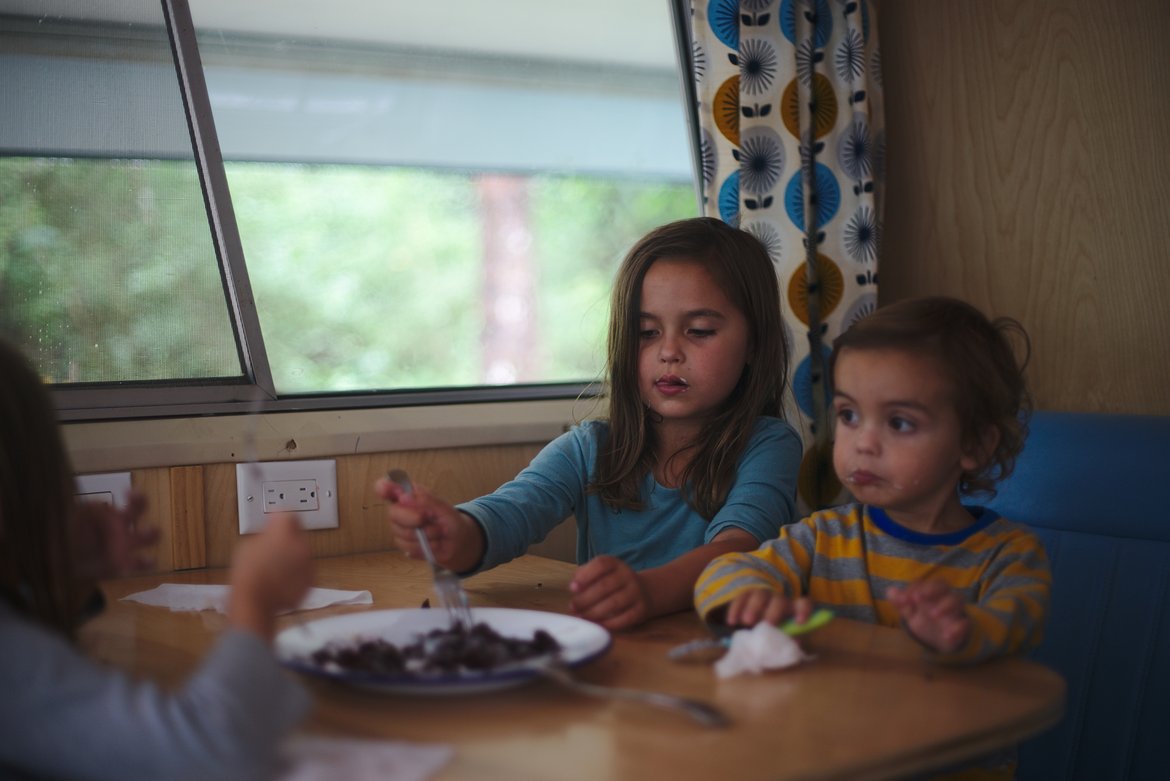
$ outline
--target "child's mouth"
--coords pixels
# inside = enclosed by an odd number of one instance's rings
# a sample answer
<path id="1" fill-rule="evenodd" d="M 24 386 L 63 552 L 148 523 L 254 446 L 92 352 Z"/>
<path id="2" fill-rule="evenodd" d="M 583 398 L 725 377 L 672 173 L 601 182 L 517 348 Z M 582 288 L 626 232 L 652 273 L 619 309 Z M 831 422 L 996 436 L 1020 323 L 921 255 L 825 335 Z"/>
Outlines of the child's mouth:
<path id="1" fill-rule="evenodd" d="M 656 379 L 655 386 L 658 391 L 666 395 L 676 395 L 685 392 L 689 386 L 686 380 L 674 374 L 666 374 Z"/>
<path id="2" fill-rule="evenodd" d="M 865 470 L 858 469 L 849 473 L 845 478 L 845 482 L 850 485 L 860 487 L 867 487 L 881 484 L 896 491 L 900 491 L 904 490 L 903 486 L 891 481 L 876 474 Z"/>

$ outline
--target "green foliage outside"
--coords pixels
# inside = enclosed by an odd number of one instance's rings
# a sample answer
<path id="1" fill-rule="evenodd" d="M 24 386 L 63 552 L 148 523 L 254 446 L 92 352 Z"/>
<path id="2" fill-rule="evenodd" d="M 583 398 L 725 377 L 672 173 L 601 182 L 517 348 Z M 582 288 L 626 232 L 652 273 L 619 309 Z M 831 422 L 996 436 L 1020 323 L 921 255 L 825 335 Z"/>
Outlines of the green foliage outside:
<path id="1" fill-rule="evenodd" d="M 227 166 L 229 184 L 269 360 L 279 393 L 481 385 L 481 220 L 473 178 L 468 174 L 396 169 L 235 163 Z M 23 344 L 51 382 L 89 382 L 229 376 L 241 373 L 201 197 L 189 163 L 10 158 L 0 160 L 0 333 Z M 617 263 L 633 241 L 658 224 L 697 213 L 692 185 L 544 176 L 528 180 L 529 216 L 538 285 L 539 380 L 549 382 L 590 380 L 601 370 L 609 288 Z"/>
<path id="2" fill-rule="evenodd" d="M 241 371 L 199 186 L 191 164 L 55 159 L 0 158 L 0 334 L 22 346 L 48 382 L 106 382 L 238 376 Z"/>

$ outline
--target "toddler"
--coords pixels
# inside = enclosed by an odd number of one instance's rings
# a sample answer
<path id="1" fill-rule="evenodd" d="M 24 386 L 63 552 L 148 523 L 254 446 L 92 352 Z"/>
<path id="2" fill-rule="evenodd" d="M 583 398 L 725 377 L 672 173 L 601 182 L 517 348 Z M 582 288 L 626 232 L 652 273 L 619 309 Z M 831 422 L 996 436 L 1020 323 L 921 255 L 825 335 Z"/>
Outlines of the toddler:
<path id="1" fill-rule="evenodd" d="M 935 297 L 904 301 L 880 308 L 837 338 L 831 360 L 835 427 L 834 470 L 857 502 L 812 514 L 754 552 L 724 555 L 712 561 L 696 583 L 695 605 L 705 620 L 737 627 L 808 616 L 813 605 L 830 607 L 841 616 L 904 629 L 936 659 L 948 662 L 971 662 L 1028 651 L 1039 643 L 1049 599 L 1050 573 L 1041 543 L 1029 530 L 986 509 L 961 503 L 961 492 L 993 492 L 994 483 L 1009 474 L 1024 441 L 1027 398 L 1022 373 L 1006 334 L 1023 329 L 1013 320 L 991 322 L 973 307 L 954 299 Z"/>

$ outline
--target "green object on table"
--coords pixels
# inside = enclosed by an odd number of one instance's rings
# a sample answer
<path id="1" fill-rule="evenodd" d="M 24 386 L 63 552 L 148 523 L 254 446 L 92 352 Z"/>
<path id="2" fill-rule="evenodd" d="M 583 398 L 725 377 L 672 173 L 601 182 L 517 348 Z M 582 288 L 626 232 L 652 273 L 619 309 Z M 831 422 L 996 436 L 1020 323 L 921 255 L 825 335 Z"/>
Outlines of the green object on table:
<path id="1" fill-rule="evenodd" d="M 721 637 L 701 639 L 685 643 L 667 651 L 668 658 L 675 661 L 696 662 L 709 662 L 721 657 L 731 644 L 731 635 Z M 797 623 L 794 618 L 777 626 L 781 631 L 790 636 L 804 635 L 822 627 L 831 621 L 835 615 L 830 609 L 821 608 L 814 611 L 804 623 Z"/>
<path id="2" fill-rule="evenodd" d="M 834 613 L 830 610 L 826 608 L 820 608 L 813 612 L 803 624 L 797 623 L 794 618 L 779 625 L 780 630 L 791 636 L 796 636 L 805 634 L 815 630 L 825 625 L 834 618 Z"/>

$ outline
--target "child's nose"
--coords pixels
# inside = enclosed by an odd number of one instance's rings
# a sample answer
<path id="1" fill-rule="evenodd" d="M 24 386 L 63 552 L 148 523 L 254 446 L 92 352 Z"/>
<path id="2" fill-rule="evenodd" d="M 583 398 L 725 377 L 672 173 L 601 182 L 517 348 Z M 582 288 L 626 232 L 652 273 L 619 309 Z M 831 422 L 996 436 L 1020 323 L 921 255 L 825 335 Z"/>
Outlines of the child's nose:
<path id="1" fill-rule="evenodd" d="M 682 357 L 681 346 L 677 337 L 669 334 L 663 336 L 659 344 L 659 356 L 661 361 L 666 362 L 679 362 Z"/>
<path id="2" fill-rule="evenodd" d="M 863 425 L 858 428 L 855 443 L 858 451 L 866 453 L 876 453 L 880 448 L 880 433 L 876 426 Z"/>

